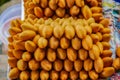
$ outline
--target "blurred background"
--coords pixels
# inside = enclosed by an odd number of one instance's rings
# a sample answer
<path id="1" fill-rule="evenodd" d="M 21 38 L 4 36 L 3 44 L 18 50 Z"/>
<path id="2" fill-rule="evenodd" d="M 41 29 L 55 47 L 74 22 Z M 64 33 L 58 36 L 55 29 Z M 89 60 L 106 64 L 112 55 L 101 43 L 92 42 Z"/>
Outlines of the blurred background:
<path id="1" fill-rule="evenodd" d="M 5 3 L 11 0 L 1 0 L 0 6 Z"/>
<path id="2" fill-rule="evenodd" d="M 3 19 L 2 13 L 8 8 L 17 4 L 20 4 L 21 0 L 0 0 L 0 19 L 1 17 L 0 21 L 4 20 Z M 2 51 L 2 45 L 3 47 L 1 40 L 0 43 L 0 56 L 3 52 Z M 1 23 L 0 25 L 2 25 Z M 8 12 L 9 12 L 9 11 L 8 10 Z M 7 16 L 7 15 L 6 14 L 6 16 Z M 10 16 L 11 16 L 11 15 L 10 14 Z"/>
<path id="3" fill-rule="evenodd" d="M 0 14 L 6 9 L 10 6 L 12 6 L 12 5 L 20 3 L 21 0 L 0 0 Z"/>

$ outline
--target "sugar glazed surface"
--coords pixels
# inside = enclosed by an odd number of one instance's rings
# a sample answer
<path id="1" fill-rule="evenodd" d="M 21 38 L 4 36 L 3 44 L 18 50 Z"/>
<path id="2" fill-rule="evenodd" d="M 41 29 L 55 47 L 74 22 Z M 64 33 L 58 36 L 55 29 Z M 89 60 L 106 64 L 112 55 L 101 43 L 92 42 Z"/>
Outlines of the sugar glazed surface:
<path id="1" fill-rule="evenodd" d="M 111 34 L 110 36 L 111 31 L 109 27 L 109 19 L 104 18 L 102 12 L 102 7 L 100 6 L 101 2 L 96 0 L 61 0 L 24 0 L 25 14 L 25 20 L 22 21 L 18 19 L 14 20 L 11 21 L 11 26 L 10 24 L 9 32 L 10 36 L 8 38 L 9 43 L 8 46 L 8 63 L 10 67 L 10 71 L 9 71 L 8 75 L 11 80 L 17 79 L 24 80 L 59 80 L 69 80 L 67 79 L 74 80 L 79 80 L 77 79 L 84 80 L 90 79 L 93 80 L 97 80 L 101 78 L 106 78 L 112 76 L 116 71 L 120 69 L 120 48 L 117 48 L 116 52 L 117 58 L 114 59 L 110 56 L 112 56 L 112 52 L 109 47 L 111 47 L 109 42 L 111 38 Z"/>

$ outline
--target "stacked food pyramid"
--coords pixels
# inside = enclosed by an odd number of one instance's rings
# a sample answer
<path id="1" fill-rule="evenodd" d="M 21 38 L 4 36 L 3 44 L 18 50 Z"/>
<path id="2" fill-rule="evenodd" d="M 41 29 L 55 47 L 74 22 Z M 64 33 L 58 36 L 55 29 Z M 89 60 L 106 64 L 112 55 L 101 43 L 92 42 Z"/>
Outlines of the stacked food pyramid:
<path id="1" fill-rule="evenodd" d="M 116 71 L 120 69 L 120 49 L 119 47 L 116 51 L 117 58 L 113 59 L 112 56 L 112 51 L 110 50 L 111 46 L 109 42 L 111 38 L 111 31 L 109 27 L 109 19 L 105 18 L 104 17 L 102 12 L 101 1 L 102 0 L 24 0 L 25 15 L 25 19 L 23 21 L 19 19 L 13 20 L 11 22 L 10 29 L 9 27 L 9 32 L 10 36 L 8 38 L 9 43 L 8 46 L 8 63 L 10 67 L 10 71 L 9 71 L 8 75 L 11 80 L 50 80 L 76 80 L 80 79 L 81 80 L 85 80 L 89 79 L 94 80 L 103 79 L 112 76 Z"/>

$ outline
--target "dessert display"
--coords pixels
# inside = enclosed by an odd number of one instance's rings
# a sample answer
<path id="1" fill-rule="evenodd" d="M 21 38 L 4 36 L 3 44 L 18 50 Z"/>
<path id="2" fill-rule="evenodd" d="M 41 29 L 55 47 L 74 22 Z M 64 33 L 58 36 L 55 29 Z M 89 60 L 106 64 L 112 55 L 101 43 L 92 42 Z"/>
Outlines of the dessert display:
<path id="1" fill-rule="evenodd" d="M 120 50 L 119 46 L 116 50 L 116 58 L 112 57 L 113 52 L 110 50 L 111 46 L 109 42 L 111 39 L 111 30 L 109 27 L 110 22 L 109 19 L 105 18 L 103 14 L 102 13 L 101 0 L 47 0 L 24 0 L 25 14 L 25 19 L 23 20 L 18 19 L 14 20 L 11 21 L 11 26 L 10 24 L 9 32 L 10 36 L 8 38 L 8 63 L 10 67 L 10 71 L 9 71 L 8 75 L 11 80 L 19 80 L 17 79 L 24 80 L 59 80 L 79 80 L 77 79 L 84 80 L 88 80 L 86 79 L 94 80 L 103 79 L 111 76 L 118 70 L 120 70 Z"/>

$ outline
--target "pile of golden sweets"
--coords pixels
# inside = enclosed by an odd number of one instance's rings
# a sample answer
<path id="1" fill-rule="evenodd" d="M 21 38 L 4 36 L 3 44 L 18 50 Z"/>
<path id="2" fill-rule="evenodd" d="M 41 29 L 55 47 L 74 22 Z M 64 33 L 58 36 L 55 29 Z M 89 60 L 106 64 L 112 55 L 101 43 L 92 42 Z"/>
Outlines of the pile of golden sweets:
<path id="1" fill-rule="evenodd" d="M 14 20 L 11 21 L 11 25 L 9 29 L 9 33 L 10 35 L 8 38 L 9 43 L 8 46 L 8 63 L 10 67 L 10 71 L 9 71 L 8 75 L 11 80 L 17 79 L 24 80 L 59 80 L 69 80 L 67 79 L 74 80 L 88 80 L 86 79 L 96 80 L 102 78 L 106 78 L 112 76 L 116 71 L 120 69 L 120 48 L 117 48 L 116 52 L 117 56 L 118 57 L 114 59 L 110 56 L 112 56 L 112 52 L 110 49 L 111 47 L 109 42 L 111 38 L 111 34 L 110 36 L 111 31 L 108 26 L 109 26 L 109 20 L 103 17 L 102 13 L 102 9 L 100 6 L 101 2 L 96 0 L 48 0 L 24 0 L 25 12 L 25 19 L 26 20 L 22 21 L 18 19 Z"/>
<path id="2" fill-rule="evenodd" d="M 101 0 L 24 0 L 25 12 L 25 17 L 28 18 L 26 17 L 33 18 L 39 18 L 43 17 L 44 19 L 51 18 L 53 19 L 65 17 L 74 16 L 72 17 L 82 18 L 82 15 L 80 14 L 91 14 L 91 16 L 94 16 L 92 17 L 97 18 L 103 16 L 102 13 L 98 13 L 101 12 L 102 12 L 101 4 Z M 93 13 L 93 15 L 88 9 L 89 8 L 84 5 L 88 5 Z M 86 19 L 88 19 L 87 15 L 85 18 Z M 83 9 L 87 9 L 87 10 L 85 10 Z"/>
<path id="3" fill-rule="evenodd" d="M 116 72 L 114 71 L 120 69 L 120 58 L 117 58 L 113 60 L 112 56 L 111 58 L 112 53 L 109 42 L 110 40 L 110 30 L 108 27 L 109 23 L 105 23 L 107 19 L 104 19 L 98 23 L 95 22 L 94 18 L 89 18 L 88 20 L 82 19 L 75 19 L 71 18 L 65 18 L 53 20 L 49 18 L 48 20 L 44 20 L 43 18 L 39 19 L 31 20 L 33 19 L 26 19 L 26 20 L 22 22 L 18 19 L 11 22 L 11 26 L 9 30 L 10 36 L 8 39 L 9 43 L 8 47 L 9 47 L 8 53 L 9 59 L 8 57 L 8 62 L 11 68 L 9 74 L 10 79 L 16 79 L 20 78 L 20 80 L 29 80 L 27 79 L 36 80 L 40 79 L 43 80 L 49 80 L 47 79 L 56 80 L 69 80 L 67 79 L 76 80 L 78 79 L 85 80 L 89 78 L 93 80 L 97 80 L 99 78 L 106 78 L 112 75 L 112 74 Z M 117 50 L 117 55 L 120 57 L 120 49 Z"/>

